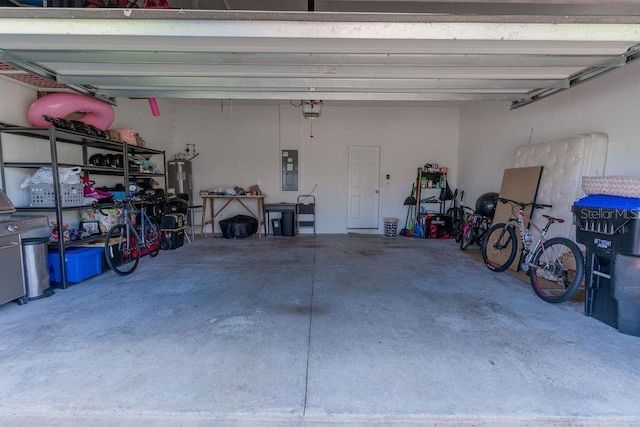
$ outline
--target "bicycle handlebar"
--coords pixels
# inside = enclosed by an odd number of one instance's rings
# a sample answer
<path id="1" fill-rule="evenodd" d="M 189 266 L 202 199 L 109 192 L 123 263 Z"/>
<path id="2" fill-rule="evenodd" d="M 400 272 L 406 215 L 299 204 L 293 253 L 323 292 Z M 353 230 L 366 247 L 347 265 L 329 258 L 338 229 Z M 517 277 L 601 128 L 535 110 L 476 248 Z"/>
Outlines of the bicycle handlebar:
<path id="1" fill-rule="evenodd" d="M 553 207 L 552 206 L 552 205 L 536 203 L 537 202 L 527 202 L 529 203 L 515 201 L 510 199 L 498 197 L 498 201 L 505 204 L 509 203 L 510 204 L 519 206 L 524 209 L 526 207 L 531 206 L 536 209 L 549 208 Z"/>

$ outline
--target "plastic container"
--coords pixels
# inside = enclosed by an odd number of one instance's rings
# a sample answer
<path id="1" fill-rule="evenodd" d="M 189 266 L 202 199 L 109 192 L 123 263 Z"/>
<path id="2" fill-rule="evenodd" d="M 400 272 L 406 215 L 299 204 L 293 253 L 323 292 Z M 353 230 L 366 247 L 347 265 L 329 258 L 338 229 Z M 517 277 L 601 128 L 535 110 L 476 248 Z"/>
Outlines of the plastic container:
<path id="1" fill-rule="evenodd" d="M 55 207 L 56 203 L 54 189 L 52 184 L 34 184 L 29 186 L 30 196 L 30 207 Z M 84 205 L 84 195 L 83 184 L 60 184 L 60 190 L 61 206 L 66 207 L 80 206 Z"/>
<path id="2" fill-rule="evenodd" d="M 185 219 L 185 214 L 166 214 L 161 217 L 161 229 L 167 229 L 172 230 L 182 228 L 184 227 Z"/>
<path id="3" fill-rule="evenodd" d="M 293 211 L 283 211 L 282 214 L 281 224 L 282 232 L 282 236 L 295 236 L 294 216 L 295 216 Z"/>
<path id="4" fill-rule="evenodd" d="M 640 336 L 640 284 L 637 279 L 640 271 L 640 199 L 606 195 L 590 195 L 574 203 L 573 209 L 576 219 L 576 240 L 586 246 L 585 315 L 593 317 L 629 335 Z"/>
<path id="5" fill-rule="evenodd" d="M 640 255 L 640 199 L 605 195 L 590 195 L 574 203 L 573 209 L 576 219 L 576 240 L 598 253 L 610 255 L 614 253 Z"/>
<path id="6" fill-rule="evenodd" d="M 385 217 L 384 220 L 384 235 L 388 237 L 393 237 L 397 236 L 397 228 L 399 220 L 398 218 L 390 217 Z"/>
<path id="7" fill-rule="evenodd" d="M 617 302 L 617 323 L 619 331 L 626 334 L 636 336 L 640 336 L 640 282 L 637 280 L 640 275 L 640 257 L 632 256 L 619 255 L 616 257 L 614 270 L 615 282 L 613 291 L 614 297 Z"/>
<path id="8" fill-rule="evenodd" d="M 129 182 L 129 197 L 133 198 L 134 197 L 136 196 L 137 190 L 137 183 L 135 182 Z"/>
<path id="9" fill-rule="evenodd" d="M 425 216 L 425 228 L 424 233 L 426 238 L 441 239 L 448 239 L 452 232 L 452 219 L 451 215 L 445 214 L 438 214 L 434 215 L 429 215 Z"/>
<path id="10" fill-rule="evenodd" d="M 22 249 L 23 263 L 26 291 L 26 295 L 29 300 L 34 300 L 50 296 L 54 293 L 50 288 L 50 280 L 48 264 L 48 254 L 47 245 L 49 241 L 48 237 L 42 238 L 30 238 L 22 239 Z"/>
<path id="11" fill-rule="evenodd" d="M 65 251 L 65 263 L 66 277 L 68 282 L 76 283 L 102 273 L 102 259 L 104 250 L 103 246 L 94 248 L 70 248 Z M 50 283 L 62 283 L 62 277 L 60 269 L 60 254 L 56 251 L 51 251 L 48 255 L 48 260 L 50 279 Z"/>
<path id="12" fill-rule="evenodd" d="M 280 219 L 276 218 L 277 219 L 271 219 L 272 229 L 274 237 L 275 236 L 280 236 L 282 233 Z"/>
<path id="13" fill-rule="evenodd" d="M 185 233 L 184 228 L 176 230 L 167 230 L 162 233 L 161 249 L 166 250 L 173 250 L 183 246 L 184 244 Z"/>

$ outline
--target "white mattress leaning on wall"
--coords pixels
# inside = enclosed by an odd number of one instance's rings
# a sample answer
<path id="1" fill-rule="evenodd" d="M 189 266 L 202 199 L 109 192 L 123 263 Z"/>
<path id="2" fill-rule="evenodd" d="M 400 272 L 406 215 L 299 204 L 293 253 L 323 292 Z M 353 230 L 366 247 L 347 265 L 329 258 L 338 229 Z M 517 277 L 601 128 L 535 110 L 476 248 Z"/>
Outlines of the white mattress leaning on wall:
<path id="1" fill-rule="evenodd" d="M 533 218 L 537 224 L 546 222 L 540 216 L 545 214 L 566 219 L 564 224 L 553 224 L 547 237 L 562 236 L 575 240 L 575 230 L 572 209 L 573 203 L 584 196 L 581 186 L 582 176 L 602 176 L 606 161 L 608 141 L 608 135 L 604 133 L 588 133 L 541 143 L 524 145 L 517 148 L 511 166 L 514 168 L 536 166 L 543 166 L 542 174 L 537 195 L 537 202 L 552 205 L 551 209 L 535 210 Z"/>

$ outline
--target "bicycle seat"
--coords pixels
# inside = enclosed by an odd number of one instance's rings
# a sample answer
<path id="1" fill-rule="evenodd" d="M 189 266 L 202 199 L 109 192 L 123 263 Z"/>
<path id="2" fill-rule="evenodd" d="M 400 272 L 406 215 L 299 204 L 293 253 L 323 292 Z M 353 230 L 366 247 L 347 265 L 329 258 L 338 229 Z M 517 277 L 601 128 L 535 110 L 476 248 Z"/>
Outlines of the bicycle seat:
<path id="1" fill-rule="evenodd" d="M 565 221 L 564 219 L 556 217 L 552 217 L 548 215 L 544 214 L 543 217 L 547 218 L 549 222 L 553 223 L 555 222 L 560 223 L 564 223 Z"/>

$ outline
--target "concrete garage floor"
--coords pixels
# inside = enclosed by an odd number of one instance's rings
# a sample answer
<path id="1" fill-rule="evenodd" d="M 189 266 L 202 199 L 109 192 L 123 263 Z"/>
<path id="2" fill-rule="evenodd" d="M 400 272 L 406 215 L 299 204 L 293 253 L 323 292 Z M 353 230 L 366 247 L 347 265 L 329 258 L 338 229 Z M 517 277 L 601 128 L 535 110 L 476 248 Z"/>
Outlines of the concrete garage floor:
<path id="1" fill-rule="evenodd" d="M 640 425 L 640 338 L 624 334 L 582 313 L 581 303 L 550 305 L 538 299 L 527 284 L 507 274 L 490 273 L 478 260 L 459 251 L 454 241 L 347 235 L 323 235 L 240 240 L 202 239 L 175 251 L 162 251 L 157 259 L 143 258 L 135 274 L 121 278 L 110 271 L 23 307 L 11 303 L 0 306 L 0 426 L 80 426 L 337 425 L 509 426 L 514 425 Z"/>

